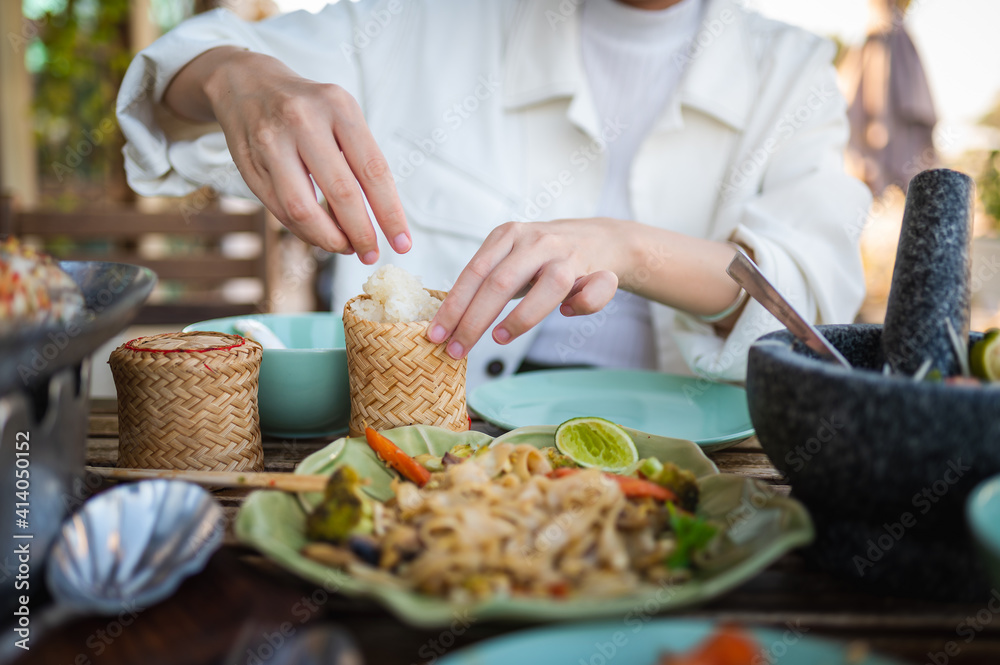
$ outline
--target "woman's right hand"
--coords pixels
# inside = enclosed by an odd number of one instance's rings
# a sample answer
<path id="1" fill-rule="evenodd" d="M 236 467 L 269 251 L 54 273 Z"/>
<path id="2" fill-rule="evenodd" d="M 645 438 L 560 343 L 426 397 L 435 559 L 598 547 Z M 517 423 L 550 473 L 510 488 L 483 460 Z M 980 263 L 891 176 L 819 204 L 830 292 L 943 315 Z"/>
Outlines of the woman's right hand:
<path id="1" fill-rule="evenodd" d="M 197 121 L 218 120 L 235 163 L 250 189 L 286 227 L 303 240 L 333 253 L 357 253 L 363 263 L 372 265 L 378 258 L 377 236 L 364 204 L 366 196 L 379 226 L 396 253 L 408 252 L 412 243 L 405 216 L 388 164 L 370 132 L 357 101 L 340 86 L 305 80 L 275 58 L 233 47 L 220 47 L 204 53 L 183 68 L 170 84 L 164 96 L 164 104 L 178 115 Z M 324 210 L 317 201 L 310 174 L 325 197 L 329 210 Z"/>

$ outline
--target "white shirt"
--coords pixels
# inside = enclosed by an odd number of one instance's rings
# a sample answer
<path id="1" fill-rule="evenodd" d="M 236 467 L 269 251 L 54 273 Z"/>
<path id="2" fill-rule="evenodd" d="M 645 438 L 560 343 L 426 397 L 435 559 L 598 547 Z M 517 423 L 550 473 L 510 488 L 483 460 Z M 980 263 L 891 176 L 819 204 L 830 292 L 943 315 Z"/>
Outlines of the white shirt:
<path id="1" fill-rule="evenodd" d="M 686 63 L 683 57 L 699 27 L 702 0 L 685 0 L 664 10 L 652 11 L 633 8 L 616 0 L 586 0 L 582 6 L 581 39 L 583 65 L 602 124 L 617 121 L 623 128 L 620 135 L 607 144 L 606 172 L 595 216 L 625 219 L 633 219 L 628 188 L 630 168 L 637 150 L 678 85 Z M 579 364 L 596 366 L 652 369 L 656 367 L 656 342 L 648 300 L 621 290 L 614 297 L 613 314 L 588 337 L 582 335 L 592 325 L 589 320 L 562 316 L 557 310 L 545 319 L 527 355 L 527 359 L 540 364 Z"/>
<path id="2" fill-rule="evenodd" d="M 184 64 L 211 47 L 233 44 L 278 57 L 305 78 L 340 84 L 358 99 L 371 129 L 393 171 L 410 224 L 414 249 L 400 257 L 385 248 L 381 257 L 422 276 L 429 287 L 447 289 L 493 228 L 508 220 L 540 220 L 595 216 L 607 157 L 602 148 L 621 129 L 601 121 L 580 58 L 579 6 L 565 0 L 383 0 L 334 3 L 315 15 L 300 11 L 258 23 L 246 23 L 224 10 L 201 15 L 174 29 L 137 56 L 126 74 L 117 103 L 129 183 L 143 195 L 185 195 L 206 183 L 225 193 L 253 197 L 236 170 L 218 125 L 192 126 L 170 118 L 159 105 L 165 87 Z M 703 238 L 737 241 L 752 249 L 760 268 L 805 317 L 824 324 L 853 320 L 865 289 L 858 242 L 871 199 L 866 187 L 843 172 L 843 150 L 849 129 L 831 63 L 835 47 L 826 40 L 751 12 L 735 0 L 708 0 L 681 81 L 638 149 L 629 172 L 629 201 L 635 221 Z M 659 370 L 742 381 L 749 345 L 760 335 L 782 326 L 753 301 L 724 340 L 697 319 L 658 304 L 651 305 Z M 515 371 L 534 338 L 530 332 L 504 347 L 486 337 L 469 353 L 468 386 Z M 335 309 L 359 291 L 372 268 L 350 258 L 337 263 L 334 288 Z M 671 259 L 671 247 L 650 247 L 650 265 Z"/>

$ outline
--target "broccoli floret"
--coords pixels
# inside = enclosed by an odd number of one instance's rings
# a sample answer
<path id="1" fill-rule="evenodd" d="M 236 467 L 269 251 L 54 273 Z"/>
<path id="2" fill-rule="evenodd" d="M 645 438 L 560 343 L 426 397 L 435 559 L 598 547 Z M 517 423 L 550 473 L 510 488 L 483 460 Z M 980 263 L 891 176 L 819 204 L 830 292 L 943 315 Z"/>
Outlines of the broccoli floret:
<path id="1" fill-rule="evenodd" d="M 462 459 L 466 459 L 471 457 L 486 449 L 488 446 L 480 445 L 475 445 L 467 443 L 462 443 L 454 446 L 448 451 L 450 455 Z"/>
<path id="2" fill-rule="evenodd" d="M 442 471 L 444 468 L 442 457 L 437 456 L 425 453 L 425 454 L 416 455 L 413 459 L 419 464 L 432 473 Z"/>
<path id="3" fill-rule="evenodd" d="M 545 447 L 540 450 L 546 457 L 550 463 L 553 469 L 564 468 L 576 468 L 580 466 L 570 457 L 562 453 L 555 447 Z"/>
<path id="4" fill-rule="evenodd" d="M 342 465 L 330 477 L 326 486 L 322 502 L 307 516 L 306 531 L 309 540 L 339 543 L 353 535 L 370 534 L 373 529 L 373 500 L 362 492 L 362 479 L 352 467 Z"/>
<path id="5" fill-rule="evenodd" d="M 694 565 L 694 557 L 709 544 L 717 532 L 716 527 L 699 517 L 679 511 L 673 505 L 668 504 L 671 530 L 675 533 L 676 547 L 665 562 L 668 568 L 675 569 L 683 568 L 688 569 Z"/>
<path id="6" fill-rule="evenodd" d="M 699 490 L 696 479 L 693 473 L 681 469 L 671 462 L 664 463 L 654 458 L 649 458 L 641 461 L 638 471 L 646 478 L 672 491 L 678 497 L 677 506 L 688 512 L 694 512 L 697 506 L 699 498 Z"/>

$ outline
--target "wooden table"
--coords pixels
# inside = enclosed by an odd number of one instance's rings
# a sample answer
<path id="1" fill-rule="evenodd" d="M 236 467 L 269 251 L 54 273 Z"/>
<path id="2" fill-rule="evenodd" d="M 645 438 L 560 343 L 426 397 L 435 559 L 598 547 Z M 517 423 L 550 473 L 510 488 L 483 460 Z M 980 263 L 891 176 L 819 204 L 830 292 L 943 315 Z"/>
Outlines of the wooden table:
<path id="1" fill-rule="evenodd" d="M 425 662 L 443 654 L 445 643 L 455 648 L 525 626 L 508 623 L 474 623 L 460 635 L 410 627 L 372 603 L 332 595 L 277 568 L 252 551 L 237 544 L 229 532 L 226 543 L 203 572 L 187 580 L 173 597 L 152 608 L 137 608 L 118 617 L 81 619 L 63 626 L 33 642 L 31 651 L 18 660 L 18 664 L 75 665 L 123 663 L 203 665 L 267 663 L 268 646 L 312 624 L 327 622 L 343 627 L 359 646 L 368 665 L 406 665 Z M 873 595 L 808 567 L 800 555 L 791 553 L 746 584 L 705 605 L 679 613 L 684 617 L 707 618 L 786 629 L 790 626 L 805 634 L 866 642 L 871 649 L 917 663 L 1000 664 L 1000 616 L 966 644 L 964 621 L 985 609 L 983 605 L 938 603 Z M 753 438 L 711 456 L 721 471 L 760 479 L 784 494 L 790 490 Z M 88 465 L 114 465 L 117 458 L 117 419 L 112 401 L 94 401 L 88 436 Z M 329 443 L 323 439 L 298 442 L 264 440 L 265 459 L 268 471 L 291 471 L 301 459 Z M 243 489 L 216 492 L 231 522 L 247 493 Z M 225 657 L 240 639 L 258 639 L 259 646 L 228 662 Z M 945 650 L 950 642 L 960 652 L 949 657 Z M 489 425 L 476 423 L 475 427 L 489 432 Z"/>

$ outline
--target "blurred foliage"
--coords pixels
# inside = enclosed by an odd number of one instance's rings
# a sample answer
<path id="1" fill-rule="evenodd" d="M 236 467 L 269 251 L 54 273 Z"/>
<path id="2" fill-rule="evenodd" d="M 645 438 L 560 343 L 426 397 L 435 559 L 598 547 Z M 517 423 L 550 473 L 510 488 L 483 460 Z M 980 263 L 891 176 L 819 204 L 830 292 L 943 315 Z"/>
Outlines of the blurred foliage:
<path id="1" fill-rule="evenodd" d="M 129 0 L 24 0 L 23 7 L 26 16 L 34 20 L 38 28 L 38 38 L 27 50 L 26 63 L 35 75 L 34 123 L 41 179 L 67 189 L 78 180 L 109 184 L 122 180 L 120 152 L 122 141 L 114 113 L 117 91 L 131 58 L 128 43 L 128 24 Z"/>
<path id="2" fill-rule="evenodd" d="M 996 129 L 1000 129 L 1000 99 L 998 99 L 987 113 L 983 117 L 979 119 L 978 124 Z"/>
<path id="3" fill-rule="evenodd" d="M 977 190 L 985 212 L 990 217 L 991 225 L 994 231 L 1000 230 L 1000 150 L 995 149 L 990 152 L 988 157 L 977 181 Z M 990 128 L 995 131 L 1000 129 L 1000 97 L 994 103 L 992 107 L 977 123 L 981 126 Z M 993 146 L 997 144 L 994 135 Z"/>
<path id="4" fill-rule="evenodd" d="M 152 18 L 162 32 L 167 32 L 185 19 L 193 15 L 194 11 L 194 0 L 151 0 L 151 14 Z"/>
<path id="5" fill-rule="evenodd" d="M 851 48 L 851 45 L 842 40 L 838 35 L 832 34 L 834 35 L 827 35 L 827 38 L 834 43 L 836 50 L 833 60 L 834 67 L 840 67 Z"/>
<path id="6" fill-rule="evenodd" d="M 42 18 L 46 12 L 51 12 L 55 13 L 62 12 L 66 6 L 66 0 L 23 0 L 22 5 L 22 12 L 25 17 L 31 20 L 38 20 Z"/>
<path id="7" fill-rule="evenodd" d="M 997 220 L 1000 220 L 1000 168 L 1000 150 L 993 150 L 977 183 L 978 192 L 985 211 L 990 217 L 993 222 L 993 228 L 997 228 Z"/>

